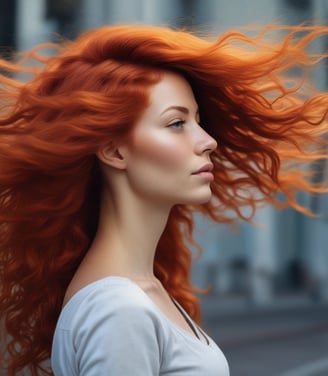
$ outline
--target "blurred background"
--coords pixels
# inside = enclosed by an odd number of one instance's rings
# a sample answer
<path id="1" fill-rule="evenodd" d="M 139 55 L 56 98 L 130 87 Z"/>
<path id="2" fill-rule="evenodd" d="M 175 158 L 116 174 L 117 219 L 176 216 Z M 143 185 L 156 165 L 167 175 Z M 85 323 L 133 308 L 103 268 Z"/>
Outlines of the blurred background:
<path id="1" fill-rule="evenodd" d="M 195 237 L 204 249 L 202 257 L 194 263 L 193 282 L 201 288 L 212 286 L 207 296 L 201 296 L 204 326 L 225 352 L 231 367 L 231 376 L 328 376 L 328 195 L 317 197 L 301 195 L 300 200 L 318 214 L 319 218 L 309 218 L 292 210 L 279 211 L 269 206 L 258 211 L 255 220 L 261 226 L 254 226 L 240 222 L 232 227 L 214 224 L 197 216 Z M 288 24 L 298 24 L 304 22 L 328 24 L 328 0 L 0 0 L 0 50 L 6 54 L 11 51 L 28 49 L 41 42 L 55 39 L 56 32 L 72 39 L 84 30 L 104 24 L 135 23 L 181 26 L 217 34 L 229 28 L 241 29 L 245 25 L 263 25 L 273 22 Z M 321 64 L 313 74 L 313 79 L 320 90 L 326 90 L 328 85 L 328 68 Z M 321 38 L 317 43 L 320 50 L 327 50 L 328 39 Z M 322 176 L 328 174 L 327 163 L 322 162 Z"/>

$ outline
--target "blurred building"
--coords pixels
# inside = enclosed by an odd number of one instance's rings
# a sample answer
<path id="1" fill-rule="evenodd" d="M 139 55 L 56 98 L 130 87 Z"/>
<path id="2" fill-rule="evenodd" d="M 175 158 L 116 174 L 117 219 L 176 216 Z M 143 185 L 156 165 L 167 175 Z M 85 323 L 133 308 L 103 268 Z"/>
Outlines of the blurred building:
<path id="1" fill-rule="evenodd" d="M 212 293 L 224 296 L 240 296 L 259 305 L 274 302 L 277 297 L 288 294 L 303 294 L 313 299 L 328 300 L 328 196 L 314 197 L 303 195 L 300 199 L 309 204 L 316 213 L 320 214 L 320 218 L 308 218 L 292 210 L 277 211 L 269 206 L 259 211 L 254 219 L 263 227 L 256 227 L 240 222 L 233 228 L 206 222 L 197 216 L 196 238 L 204 249 L 203 257 L 196 263 L 193 274 L 195 283 L 203 287 L 213 284 Z M 257 24 L 264 25 L 271 22 L 278 22 L 286 24 L 295 24 L 307 21 L 327 23 L 328 17 L 328 1 L 322 0 L 132 0 L 0 0 L 0 40 L 1 52 L 13 49 L 25 50 L 41 42 L 53 39 L 56 33 L 62 34 L 70 38 L 76 36 L 80 31 L 105 24 L 122 23 L 144 23 L 183 26 L 214 32 L 220 32 L 230 28 L 248 24 Z M 328 83 L 327 70 L 322 66 L 315 73 L 313 78 L 321 89 L 326 90 Z M 318 48 L 327 50 L 328 40 L 320 40 Z M 322 175 L 328 174 L 328 167 L 322 163 Z"/>

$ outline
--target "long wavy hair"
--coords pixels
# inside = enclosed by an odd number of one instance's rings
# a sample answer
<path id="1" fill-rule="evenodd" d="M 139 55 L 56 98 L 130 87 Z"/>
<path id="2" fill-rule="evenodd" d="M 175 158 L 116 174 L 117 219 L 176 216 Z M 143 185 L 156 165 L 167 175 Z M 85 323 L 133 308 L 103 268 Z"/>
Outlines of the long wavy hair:
<path id="1" fill-rule="evenodd" d="M 212 185 L 213 198 L 209 203 L 193 207 L 180 205 L 173 208 L 157 249 L 155 259 L 155 273 L 170 294 L 179 301 L 197 322 L 200 318 L 199 304 L 190 281 L 191 255 L 185 240 L 192 239 L 193 211 L 199 211 L 217 222 L 229 222 L 239 218 L 249 220 L 259 203 L 270 203 L 281 207 L 288 206 L 307 212 L 296 200 L 298 191 L 321 192 L 324 187 L 315 183 L 308 165 L 327 156 L 325 137 L 328 95 L 307 87 L 302 73 L 326 56 L 309 52 L 307 48 L 312 41 L 328 32 L 326 27 L 289 27 L 279 41 L 268 37 L 280 27 L 272 27 L 253 38 L 235 31 L 228 32 L 214 40 L 204 39 L 186 31 L 140 26 L 108 26 L 84 33 L 77 40 L 39 46 L 23 55 L 23 59 L 10 62 L 1 59 L 0 67 L 4 73 L 0 78 L 0 322 L 4 337 L 8 376 L 14 375 L 26 366 L 32 375 L 49 372 L 41 364 L 49 357 L 53 334 L 67 286 L 92 242 L 97 226 L 100 202 L 101 174 L 95 154 L 105 142 L 125 138 L 148 103 L 148 89 L 159 80 L 163 71 L 177 72 L 186 78 L 192 87 L 199 106 L 202 126 L 219 143 L 212 155 L 215 179 Z M 28 79 L 19 79 L 17 74 L 29 74 Z M 44 48 L 54 49 L 50 55 Z M 39 63 L 29 65 L 30 60 Z"/>

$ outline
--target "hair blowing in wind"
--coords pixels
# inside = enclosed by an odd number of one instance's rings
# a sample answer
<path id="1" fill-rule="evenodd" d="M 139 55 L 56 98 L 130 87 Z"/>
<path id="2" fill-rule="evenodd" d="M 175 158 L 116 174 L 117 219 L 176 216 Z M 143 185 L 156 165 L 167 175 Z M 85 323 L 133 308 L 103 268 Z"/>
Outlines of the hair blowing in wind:
<path id="1" fill-rule="evenodd" d="M 188 80 L 198 102 L 202 127 L 217 141 L 218 147 L 212 154 L 215 180 L 211 185 L 213 196 L 209 203 L 193 207 L 179 205 L 174 207 L 157 248 L 155 260 L 155 273 L 171 296 L 175 298 L 196 321 L 200 320 L 199 304 L 190 281 L 191 254 L 184 241 L 191 238 L 193 225 L 192 213 L 198 210 L 217 222 L 230 222 L 239 218 L 247 220 L 246 212 L 253 213 L 259 203 L 269 203 L 281 207 L 289 206 L 307 212 L 296 200 L 297 191 L 320 193 L 328 186 L 314 182 L 313 164 L 328 157 L 326 138 L 328 94 L 317 91 L 308 84 L 307 73 L 327 56 L 309 52 L 311 43 L 328 32 L 328 27 L 271 27 L 253 38 L 235 31 L 225 33 L 215 40 L 207 40 L 187 32 L 158 27 L 132 26 L 108 26 L 82 34 L 77 40 L 39 46 L 11 62 L 1 59 L 0 94 L 0 323 L 6 345 L 2 357 L 7 363 L 8 376 L 12 376 L 27 366 L 32 376 L 46 372 L 41 363 L 49 357 L 52 338 L 66 288 L 92 241 L 97 227 L 101 181 L 96 153 L 107 141 L 128 138 L 129 132 L 147 105 L 149 88 L 158 81 L 162 70 L 177 72 Z M 22 81 L 15 77 L 24 73 L 29 75 L 28 80 Z M 47 56 L 45 48 L 53 48 L 55 53 Z M 270 38 L 272 34 L 280 35 L 280 39 Z"/>

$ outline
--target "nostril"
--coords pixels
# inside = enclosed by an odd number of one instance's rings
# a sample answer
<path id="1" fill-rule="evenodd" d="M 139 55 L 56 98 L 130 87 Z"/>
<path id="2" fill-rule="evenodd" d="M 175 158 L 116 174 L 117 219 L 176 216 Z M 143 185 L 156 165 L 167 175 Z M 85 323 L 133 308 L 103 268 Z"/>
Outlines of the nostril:
<path id="1" fill-rule="evenodd" d="M 215 150 L 217 148 L 218 144 L 214 138 L 212 138 L 208 141 L 206 149 L 203 151 L 207 151 L 211 152 Z"/>

